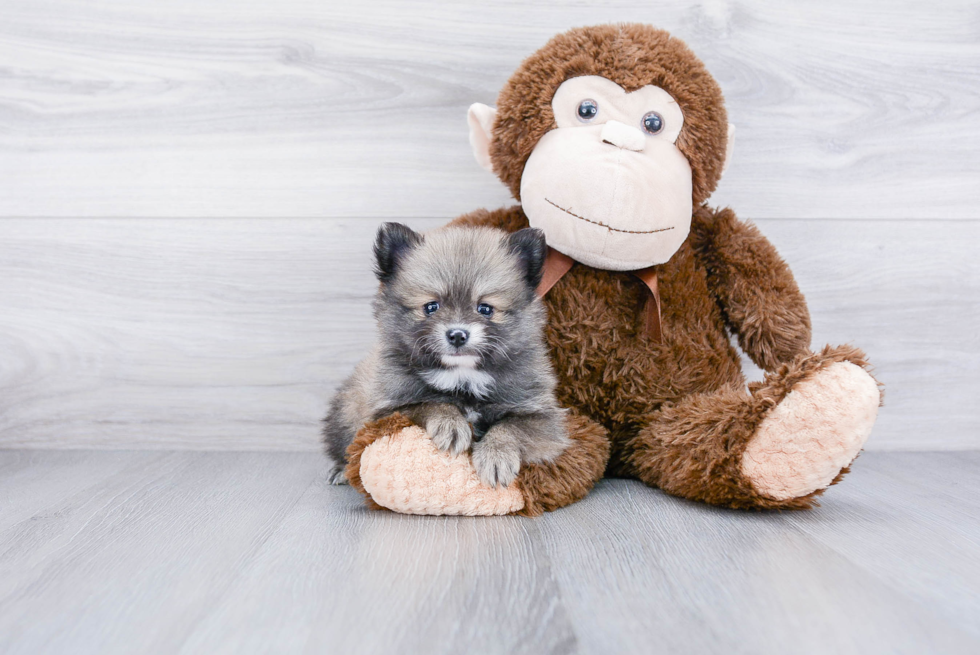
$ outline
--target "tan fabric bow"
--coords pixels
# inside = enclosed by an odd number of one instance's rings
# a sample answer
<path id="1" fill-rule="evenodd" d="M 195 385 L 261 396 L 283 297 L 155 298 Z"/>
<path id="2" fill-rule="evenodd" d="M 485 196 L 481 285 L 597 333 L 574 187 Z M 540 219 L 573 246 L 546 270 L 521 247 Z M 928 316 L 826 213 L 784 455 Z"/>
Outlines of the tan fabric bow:
<path id="1" fill-rule="evenodd" d="M 655 266 L 629 272 L 641 280 L 650 292 L 644 304 L 645 326 L 648 337 L 656 343 L 663 343 L 661 312 L 661 301 L 658 286 L 658 280 Z M 538 296 L 543 298 L 552 287 L 569 271 L 576 262 L 570 257 L 548 246 L 548 252 L 544 263 L 542 279 L 536 290 Z"/>

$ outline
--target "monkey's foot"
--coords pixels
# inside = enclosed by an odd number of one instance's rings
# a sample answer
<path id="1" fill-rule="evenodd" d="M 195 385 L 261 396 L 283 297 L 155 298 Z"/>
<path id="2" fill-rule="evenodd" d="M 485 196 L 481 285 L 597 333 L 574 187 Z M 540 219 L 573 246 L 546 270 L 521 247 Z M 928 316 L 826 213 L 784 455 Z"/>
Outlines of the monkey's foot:
<path id="1" fill-rule="evenodd" d="M 741 471 L 760 495 L 779 501 L 802 497 L 829 486 L 842 470 L 853 461 L 870 434 L 876 418 L 880 395 L 876 382 L 863 368 L 847 361 L 840 361 L 824 368 L 798 383 L 767 415 L 746 447 L 742 458 Z"/>
<path id="2" fill-rule="evenodd" d="M 426 432 L 399 413 L 369 423 L 361 428 L 347 450 L 345 475 L 351 486 L 365 495 L 367 504 L 375 509 L 385 508 L 404 513 L 439 515 L 497 515 L 515 513 L 527 516 L 537 516 L 581 500 L 603 475 L 609 459 L 610 443 L 606 429 L 571 410 L 566 421 L 571 444 L 551 463 L 528 463 L 522 466 L 515 481 L 505 487 L 492 488 L 481 483 L 468 453 L 454 455 L 437 449 Z"/>
<path id="3" fill-rule="evenodd" d="M 378 505 L 401 513 L 431 515 L 503 515 L 521 510 L 525 506 L 524 496 L 516 485 L 495 488 L 482 484 L 467 452 L 456 455 L 437 449 L 429 435 L 420 427 L 412 425 L 373 441 L 360 453 L 359 476 L 364 489 Z"/>

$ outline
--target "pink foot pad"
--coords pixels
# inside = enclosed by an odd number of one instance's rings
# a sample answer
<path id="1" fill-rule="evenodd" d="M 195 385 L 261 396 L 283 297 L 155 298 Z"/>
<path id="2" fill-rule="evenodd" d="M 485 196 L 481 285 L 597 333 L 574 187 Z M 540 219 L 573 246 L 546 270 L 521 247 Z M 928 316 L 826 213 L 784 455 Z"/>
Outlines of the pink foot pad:
<path id="1" fill-rule="evenodd" d="M 374 501 L 385 508 L 401 513 L 425 515 L 503 515 L 518 511 L 524 507 L 524 497 L 515 484 L 500 488 L 491 488 L 481 483 L 468 454 L 451 455 L 436 448 L 428 435 L 421 427 L 411 426 L 377 440 L 366 447 L 361 455 L 360 466 L 361 482 Z"/>
<path id="2" fill-rule="evenodd" d="M 786 500 L 804 496 L 829 485 L 841 470 L 852 462 L 869 436 L 875 421 L 880 400 L 880 394 L 874 379 L 860 367 L 848 362 L 837 362 L 818 372 L 815 376 L 800 383 L 764 419 L 743 455 L 742 470 L 759 494 L 777 500 Z"/>

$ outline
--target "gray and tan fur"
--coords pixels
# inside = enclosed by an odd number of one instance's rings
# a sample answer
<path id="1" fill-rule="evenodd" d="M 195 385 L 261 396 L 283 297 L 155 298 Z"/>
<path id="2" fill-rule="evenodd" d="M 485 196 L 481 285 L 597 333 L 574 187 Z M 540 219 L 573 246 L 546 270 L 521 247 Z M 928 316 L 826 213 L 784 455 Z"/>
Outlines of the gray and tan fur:
<path id="1" fill-rule="evenodd" d="M 447 227 L 422 235 L 398 223 L 386 223 L 379 229 L 375 245 L 376 273 L 381 284 L 373 306 L 379 329 L 379 344 L 337 391 L 324 422 L 323 437 L 327 456 L 333 465 L 332 481 L 342 483 L 346 448 L 364 423 L 399 411 L 427 430 L 437 447 L 456 454 L 471 450 L 475 469 L 485 484 L 507 486 L 516 476 L 522 462 L 552 462 L 569 445 L 563 412 L 553 395 L 556 383 L 543 338 L 545 312 L 535 293 L 545 257 L 544 233 L 528 228 L 512 234 L 489 228 Z"/>

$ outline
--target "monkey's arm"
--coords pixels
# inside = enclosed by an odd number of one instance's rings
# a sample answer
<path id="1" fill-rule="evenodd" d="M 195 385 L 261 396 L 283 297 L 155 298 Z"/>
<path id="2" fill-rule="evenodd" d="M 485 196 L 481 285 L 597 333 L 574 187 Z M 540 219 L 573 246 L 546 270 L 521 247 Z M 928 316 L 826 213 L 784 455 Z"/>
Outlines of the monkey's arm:
<path id="1" fill-rule="evenodd" d="M 805 300 L 789 268 L 772 245 L 754 225 L 739 220 L 730 209 L 714 210 L 703 206 L 695 212 L 691 233 L 692 243 L 708 270 L 708 283 L 724 312 L 729 328 L 736 334 L 741 347 L 757 365 L 768 371 L 775 370 L 780 363 L 791 361 L 797 355 L 809 349 L 811 336 L 810 316 Z"/>

